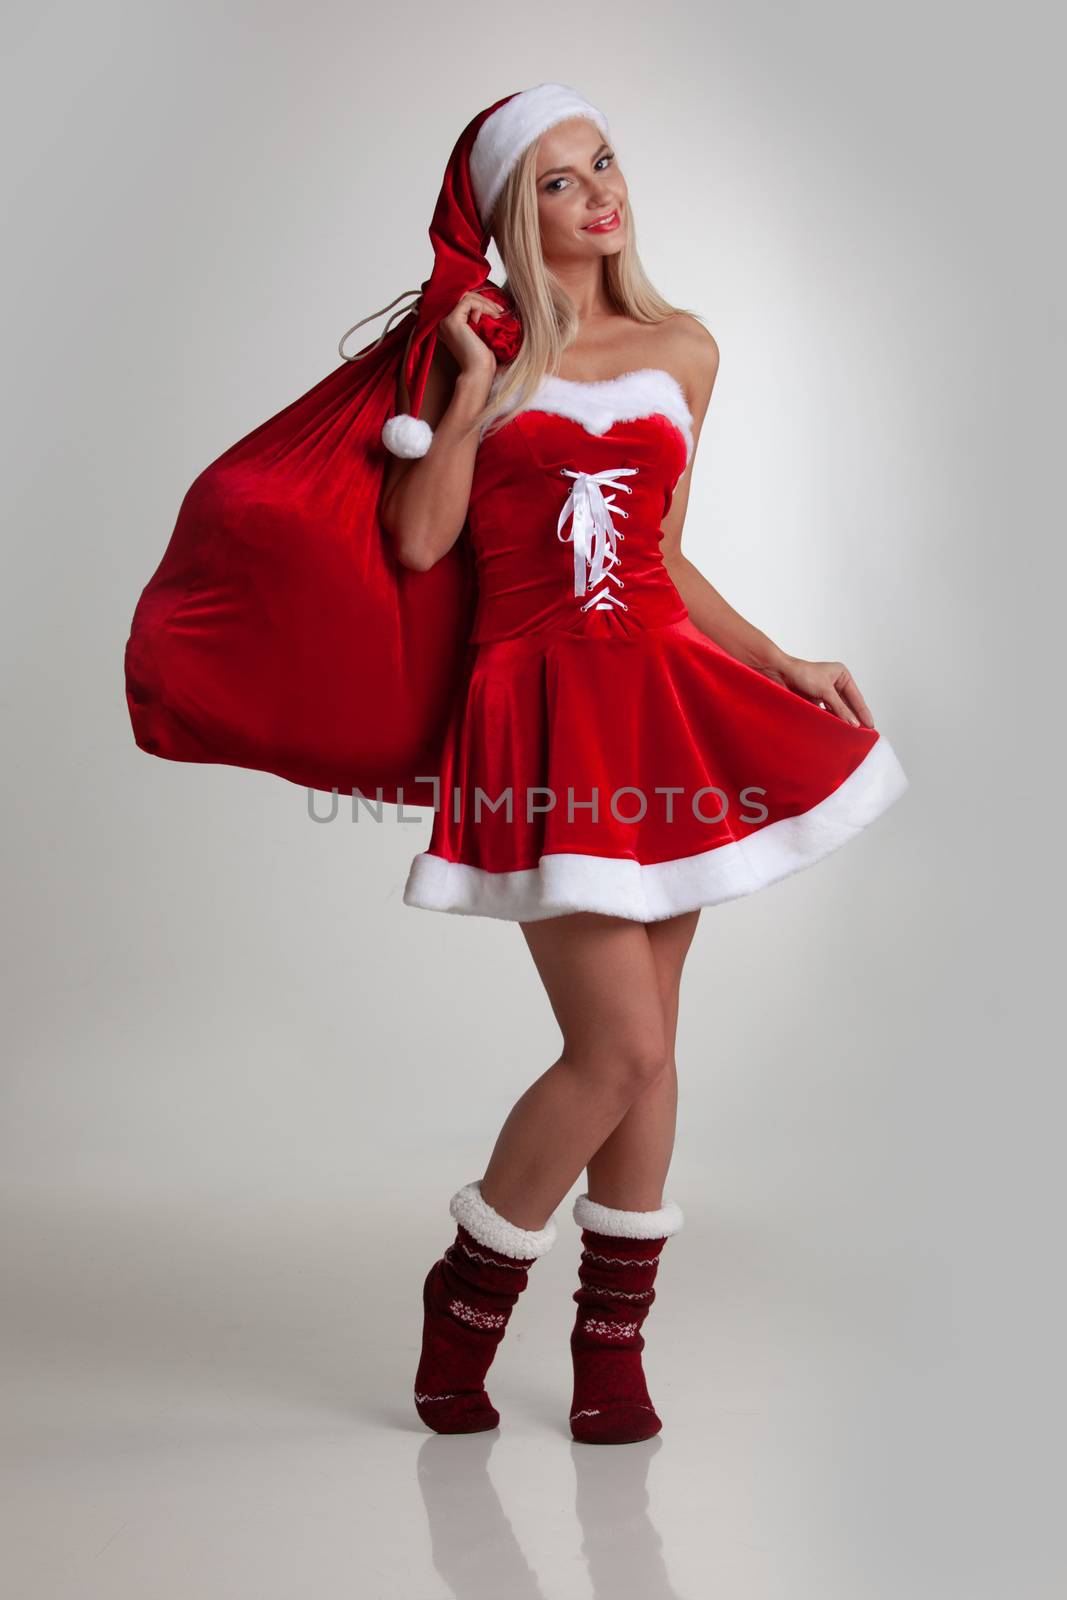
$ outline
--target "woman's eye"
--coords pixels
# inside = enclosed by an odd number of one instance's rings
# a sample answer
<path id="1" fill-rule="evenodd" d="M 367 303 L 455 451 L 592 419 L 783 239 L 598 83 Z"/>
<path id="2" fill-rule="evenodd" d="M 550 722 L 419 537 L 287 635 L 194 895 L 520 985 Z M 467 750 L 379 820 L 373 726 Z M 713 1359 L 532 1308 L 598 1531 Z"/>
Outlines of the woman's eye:
<path id="1" fill-rule="evenodd" d="M 561 177 L 549 181 L 545 184 L 543 193 L 557 193 L 561 191 L 556 186 L 565 184 L 567 180 Z M 599 170 L 603 163 L 610 163 L 615 160 L 613 152 L 598 158 L 594 165 L 594 170 Z"/>

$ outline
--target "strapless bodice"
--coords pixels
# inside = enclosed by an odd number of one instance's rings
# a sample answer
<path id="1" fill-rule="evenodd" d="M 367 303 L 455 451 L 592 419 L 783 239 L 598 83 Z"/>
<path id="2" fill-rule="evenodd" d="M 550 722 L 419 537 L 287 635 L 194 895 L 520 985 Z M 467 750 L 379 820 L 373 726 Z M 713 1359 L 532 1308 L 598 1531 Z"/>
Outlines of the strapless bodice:
<path id="1" fill-rule="evenodd" d="M 548 376 L 525 407 L 498 430 L 482 434 L 472 482 L 468 527 L 477 569 L 478 600 L 471 638 L 482 643 L 550 629 L 601 638 L 621 637 L 685 618 L 687 611 L 661 557 L 661 526 L 692 450 L 692 420 L 680 384 L 664 370 L 643 369 L 599 382 L 579 382 Z"/>

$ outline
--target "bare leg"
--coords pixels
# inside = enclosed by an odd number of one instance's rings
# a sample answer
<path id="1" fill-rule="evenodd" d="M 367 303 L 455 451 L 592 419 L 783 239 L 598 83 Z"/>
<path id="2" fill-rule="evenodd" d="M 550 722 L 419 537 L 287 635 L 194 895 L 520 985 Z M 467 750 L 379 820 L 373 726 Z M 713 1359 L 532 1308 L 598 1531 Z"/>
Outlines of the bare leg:
<path id="1" fill-rule="evenodd" d="M 630 1210 L 656 1210 L 663 1204 L 663 1188 L 672 1155 L 676 1128 L 678 1089 L 675 1049 L 682 968 L 699 920 L 699 909 L 646 925 L 656 967 L 660 997 L 667 1032 L 669 1055 L 665 1070 L 645 1089 L 587 1164 L 587 1192 L 592 1200 L 614 1208 Z"/>
<path id="2" fill-rule="evenodd" d="M 480 1186 L 484 1198 L 500 1214 L 520 1227 L 541 1229 L 586 1166 L 631 1108 L 663 1075 L 671 1052 L 663 999 L 663 981 L 647 925 L 628 919 L 583 912 L 521 924 L 563 1037 L 563 1054 L 520 1097 L 505 1120 Z M 654 1182 L 661 1160 L 662 1134 L 646 1182 Z"/>
<path id="3" fill-rule="evenodd" d="M 570 1339 L 574 1373 L 570 1418 L 573 1439 L 589 1444 L 621 1444 L 648 1439 L 663 1427 L 650 1396 L 642 1363 L 644 1323 L 655 1297 L 658 1264 L 667 1238 L 680 1222 L 663 1204 L 663 1187 L 673 1148 L 677 1105 L 677 1075 L 674 1056 L 681 969 L 696 927 L 697 912 L 648 925 L 670 1056 L 666 1070 L 645 1090 L 588 1163 L 587 1197 L 576 1203 L 574 1215 L 582 1230 L 575 1320 Z"/>

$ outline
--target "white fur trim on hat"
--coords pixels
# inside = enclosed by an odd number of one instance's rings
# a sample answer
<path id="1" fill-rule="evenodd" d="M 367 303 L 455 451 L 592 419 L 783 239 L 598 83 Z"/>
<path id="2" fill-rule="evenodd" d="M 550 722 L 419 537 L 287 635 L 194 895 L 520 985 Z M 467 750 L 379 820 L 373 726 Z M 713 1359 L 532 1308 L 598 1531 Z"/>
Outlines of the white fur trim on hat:
<path id="1" fill-rule="evenodd" d="M 575 1221 L 582 1227 L 605 1235 L 641 1239 L 665 1238 L 677 1232 L 683 1225 L 684 1217 L 680 1208 L 675 1202 L 668 1202 L 658 1210 L 646 1211 L 633 1211 L 611 1208 L 590 1200 L 585 1192 L 575 1198 L 572 1213 Z"/>
<path id="2" fill-rule="evenodd" d="M 556 1240 L 558 1229 L 553 1216 L 540 1231 L 524 1229 L 504 1218 L 482 1198 L 479 1179 L 460 1188 L 450 1201 L 450 1211 L 453 1218 L 481 1243 L 502 1254 L 518 1258 L 538 1258 L 546 1254 Z"/>
<path id="3" fill-rule="evenodd" d="M 381 438 L 387 449 L 397 457 L 414 459 L 425 455 L 429 449 L 433 438 L 433 431 L 428 423 L 408 414 L 398 414 L 390 417 L 383 426 Z"/>
<path id="4" fill-rule="evenodd" d="M 469 164 L 472 186 L 482 222 L 487 227 L 497 199 L 511 169 L 525 149 L 547 129 L 571 117 L 583 117 L 595 122 L 605 139 L 609 138 L 608 122 L 603 113 L 566 84 L 545 83 L 517 93 L 496 110 L 481 126 L 472 147 Z"/>

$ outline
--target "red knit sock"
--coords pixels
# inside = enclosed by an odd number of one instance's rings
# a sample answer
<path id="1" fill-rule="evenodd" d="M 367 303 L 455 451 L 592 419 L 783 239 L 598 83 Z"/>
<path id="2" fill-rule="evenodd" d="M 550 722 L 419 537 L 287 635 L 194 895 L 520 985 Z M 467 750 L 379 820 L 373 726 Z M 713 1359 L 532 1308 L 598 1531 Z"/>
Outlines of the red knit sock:
<path id="1" fill-rule="evenodd" d="M 600 1444 L 635 1442 L 659 1433 L 662 1424 L 648 1393 L 642 1362 L 645 1343 L 641 1327 L 655 1298 L 655 1282 L 660 1256 L 667 1238 L 681 1227 L 684 1219 L 679 1207 L 671 1201 L 656 1211 L 637 1212 L 604 1207 L 583 1194 L 574 1201 L 573 1216 L 582 1227 L 581 1286 L 572 1296 L 579 1307 L 570 1340 L 574 1374 L 570 1424 L 574 1440 Z"/>
<path id="2" fill-rule="evenodd" d="M 525 1230 L 508 1221 L 483 1201 L 478 1180 L 454 1194 L 449 1209 L 459 1225 L 454 1242 L 430 1269 L 423 1286 L 423 1341 L 414 1387 L 415 1406 L 421 1421 L 438 1433 L 474 1432 L 497 1427 L 500 1418 L 486 1391 L 483 1383 L 534 1261 L 549 1250 L 558 1230 L 552 1217 L 542 1230 Z"/>

